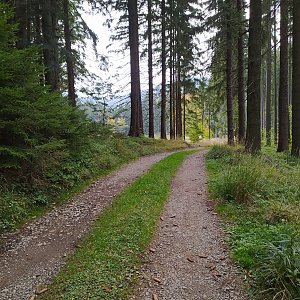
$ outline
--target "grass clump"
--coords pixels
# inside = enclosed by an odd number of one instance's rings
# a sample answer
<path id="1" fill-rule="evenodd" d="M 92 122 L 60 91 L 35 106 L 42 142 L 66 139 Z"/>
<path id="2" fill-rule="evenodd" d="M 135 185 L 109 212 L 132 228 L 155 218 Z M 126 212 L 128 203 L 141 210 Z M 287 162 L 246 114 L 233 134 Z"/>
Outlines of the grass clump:
<path id="1" fill-rule="evenodd" d="M 260 156 L 251 156 L 233 148 L 225 147 L 224 150 L 211 148 L 213 155 L 207 155 L 207 167 L 209 175 L 209 188 L 211 195 L 219 201 L 218 211 L 224 215 L 229 222 L 228 229 L 233 258 L 246 270 L 246 274 L 251 274 L 251 289 L 254 297 L 258 299 L 276 299 L 291 300 L 299 299 L 300 284 L 299 277 L 299 266 L 300 206 L 299 201 L 300 175 L 299 160 L 291 159 L 285 154 L 272 152 L 270 148 Z"/>
<path id="2" fill-rule="evenodd" d="M 145 174 L 118 196 L 112 205 L 99 218 L 94 227 L 80 249 L 69 260 L 67 264 L 55 280 L 48 293 L 42 296 L 41 299 L 127 299 L 136 281 L 140 262 L 140 256 L 149 244 L 151 240 L 162 209 L 168 195 L 170 181 L 180 164 L 191 151 L 185 151 L 173 154 L 155 165 Z"/>

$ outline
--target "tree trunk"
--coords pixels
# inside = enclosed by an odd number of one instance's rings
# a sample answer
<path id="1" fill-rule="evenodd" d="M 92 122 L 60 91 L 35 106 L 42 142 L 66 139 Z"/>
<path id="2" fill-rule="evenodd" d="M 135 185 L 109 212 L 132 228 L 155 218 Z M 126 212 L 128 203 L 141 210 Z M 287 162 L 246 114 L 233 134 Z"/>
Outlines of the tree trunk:
<path id="1" fill-rule="evenodd" d="M 58 90 L 58 61 L 57 57 L 58 53 L 58 47 L 56 35 L 56 21 L 55 14 L 53 11 L 57 8 L 53 5 L 57 2 L 46 0 L 41 1 L 42 21 L 42 27 L 43 39 L 44 47 L 43 47 L 45 71 L 45 83 L 50 86 L 51 90 Z"/>
<path id="2" fill-rule="evenodd" d="M 226 61 L 226 69 L 227 91 L 227 128 L 228 144 L 233 146 L 234 142 L 234 136 L 233 113 L 233 96 L 232 63 L 232 35 L 231 14 L 232 14 L 231 7 L 231 0 L 227 0 L 227 10 L 228 8 L 227 17 L 227 38 Z"/>
<path id="3" fill-rule="evenodd" d="M 16 46 L 18 49 L 22 49 L 28 46 L 27 24 L 27 20 L 28 8 L 27 0 L 15 0 L 15 20 L 18 24 L 17 37 Z"/>
<path id="4" fill-rule="evenodd" d="M 291 151 L 292 155 L 299 157 L 300 155 L 300 95 L 300 0 L 293 0 L 293 80 L 292 87 L 293 85 L 292 100 L 292 149 Z"/>
<path id="5" fill-rule="evenodd" d="M 138 19 L 137 0 L 128 0 L 129 26 L 129 35 L 130 57 L 131 81 L 131 116 L 130 125 L 129 136 L 141 136 L 142 132 L 141 123 L 141 106 L 140 83 L 140 79 L 139 56 L 139 47 L 138 24 Z"/>
<path id="6" fill-rule="evenodd" d="M 278 138 L 278 101 L 277 96 L 278 98 L 277 87 L 277 40 L 276 36 L 277 32 L 276 10 L 276 1 L 274 1 L 274 35 L 273 33 L 274 39 L 274 142 L 276 145 Z"/>
<path id="7" fill-rule="evenodd" d="M 248 75 L 247 98 L 248 102 L 247 109 L 247 122 L 246 145 L 246 151 L 254 154 L 261 150 L 261 129 L 260 103 L 261 97 L 260 93 L 261 71 L 261 46 L 262 28 L 261 24 L 262 16 L 262 5 L 261 0 L 250 0 L 250 8 L 249 31 L 249 37 L 248 54 L 249 58 L 248 67 Z"/>
<path id="8" fill-rule="evenodd" d="M 152 0 L 148 0 L 148 73 L 149 79 L 148 77 L 149 93 L 149 136 L 150 138 L 154 138 L 154 109 L 153 104 L 154 106 L 153 97 L 153 62 L 152 41 Z"/>
<path id="9" fill-rule="evenodd" d="M 176 138 L 182 139 L 182 110 L 181 91 L 181 66 L 180 55 L 178 52 L 177 57 L 177 86 L 176 105 Z"/>
<path id="10" fill-rule="evenodd" d="M 267 33 L 268 34 L 267 41 L 267 87 L 266 108 L 266 145 L 269 146 L 271 145 L 271 104 L 272 84 L 272 47 L 271 43 L 272 37 L 272 31 L 271 16 L 269 16 L 267 20 L 268 24 L 268 28 Z M 268 6 L 270 13 L 272 7 L 271 2 L 272 1 L 268 0 Z"/>
<path id="11" fill-rule="evenodd" d="M 75 84 L 75 79 L 74 70 L 73 59 L 71 43 L 71 36 L 69 20 L 69 0 L 63 0 L 63 12 L 64 20 L 63 18 L 64 26 L 65 47 L 66 55 L 67 72 L 68 82 L 68 96 L 70 104 L 75 107 L 76 105 Z"/>
<path id="12" fill-rule="evenodd" d="M 237 0 L 237 7 L 239 18 L 238 44 L 237 46 L 238 54 L 238 111 L 238 140 L 241 145 L 245 142 L 246 128 L 246 123 L 245 94 L 244 71 L 244 51 L 243 34 L 244 30 L 243 21 L 243 0 Z"/>
<path id="13" fill-rule="evenodd" d="M 161 99 L 161 139 L 166 139 L 166 37 L 165 32 L 166 28 L 165 17 L 165 0 L 162 0 L 161 6 L 162 22 L 162 50 L 161 54 L 162 64 L 162 80 Z"/>
<path id="14" fill-rule="evenodd" d="M 280 22 L 280 67 L 279 90 L 279 97 L 278 101 L 279 107 L 278 106 L 279 112 L 278 116 L 279 120 L 279 125 L 278 146 L 277 151 L 280 152 L 288 150 L 288 130 L 289 126 L 288 103 L 288 4 L 286 0 L 281 0 L 280 3 L 281 7 L 280 14 L 281 17 Z"/>

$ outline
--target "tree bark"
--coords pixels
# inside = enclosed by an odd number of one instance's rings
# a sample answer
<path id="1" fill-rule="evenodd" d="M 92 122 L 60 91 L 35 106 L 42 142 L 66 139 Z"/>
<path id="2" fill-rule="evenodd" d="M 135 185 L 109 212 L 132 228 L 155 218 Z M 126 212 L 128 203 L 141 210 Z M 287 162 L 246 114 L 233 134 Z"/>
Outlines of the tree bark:
<path id="1" fill-rule="evenodd" d="M 260 107 L 261 95 L 260 91 L 261 73 L 261 46 L 262 28 L 261 24 L 262 18 L 262 5 L 261 0 L 250 0 L 250 8 L 249 31 L 249 36 L 248 53 L 249 58 L 248 67 L 248 76 L 247 97 L 248 101 L 247 110 L 247 121 L 246 144 L 246 151 L 247 151 L 253 154 L 259 152 L 261 149 L 261 122 Z"/>
<path id="2" fill-rule="evenodd" d="M 68 80 L 68 96 L 70 104 L 75 107 L 76 105 L 75 83 L 75 78 L 74 69 L 71 39 L 71 36 L 69 20 L 69 0 L 63 0 L 63 11 L 64 21 L 63 19 L 64 25 L 65 49 L 66 53 L 67 74 Z"/>
<path id="3" fill-rule="evenodd" d="M 28 46 L 28 40 L 27 25 L 28 25 L 27 21 L 28 7 L 27 0 L 15 0 L 15 20 L 18 24 L 17 37 L 16 46 L 18 49 L 22 49 Z"/>
<path id="4" fill-rule="evenodd" d="M 274 1 L 274 35 L 273 33 L 274 39 L 274 142 L 276 145 L 278 138 L 278 102 L 277 81 L 277 36 L 276 38 L 277 30 L 276 11 L 276 1 Z"/>
<path id="5" fill-rule="evenodd" d="M 139 47 L 138 24 L 138 17 L 137 0 L 128 0 L 129 26 L 129 35 L 130 57 L 131 81 L 131 116 L 130 125 L 129 136 L 135 136 L 137 137 L 143 135 L 143 130 L 141 126 L 142 117 L 141 112 L 141 106 L 140 83 L 140 78 L 139 55 Z"/>
<path id="6" fill-rule="evenodd" d="M 52 1 L 46 0 L 41 1 L 42 21 L 43 44 L 44 64 L 46 69 L 45 72 L 45 83 L 50 86 L 52 90 L 58 90 L 58 61 L 57 57 L 58 53 L 58 47 L 56 35 L 56 23 L 57 21 L 55 17 L 55 13 L 53 11 L 57 8 L 53 5 L 56 4 L 53 0 Z"/>
<path id="7" fill-rule="evenodd" d="M 243 21 L 243 0 L 237 0 L 237 7 L 239 18 L 238 42 L 237 46 L 238 54 L 238 111 L 238 140 L 240 144 L 244 144 L 245 140 L 246 132 L 246 121 L 245 94 L 244 71 L 244 49 L 243 34 L 244 30 Z"/>
<path id="8" fill-rule="evenodd" d="M 272 37 L 272 30 L 271 15 L 267 18 L 268 25 L 267 36 L 267 87 L 266 108 L 266 145 L 269 146 L 271 145 L 271 105 L 272 83 L 272 47 L 271 43 Z M 271 8 L 272 8 L 271 2 L 272 1 L 268 0 L 268 7 L 271 14 Z"/>
<path id="9" fill-rule="evenodd" d="M 292 52 L 293 60 L 293 80 L 292 85 L 293 89 L 292 94 L 293 99 L 292 100 L 292 147 L 291 154 L 298 157 L 300 156 L 300 96 L 300 0 L 293 0 L 293 54 Z"/>
<path id="10" fill-rule="evenodd" d="M 234 142 L 234 136 L 233 113 L 233 95 L 232 62 L 232 33 L 231 16 L 232 12 L 231 7 L 231 0 L 227 0 L 227 10 L 228 8 L 227 17 L 227 32 L 226 36 L 227 38 L 226 61 L 226 69 L 227 91 L 227 130 L 228 144 L 233 146 Z"/>
<path id="11" fill-rule="evenodd" d="M 280 152 L 288 150 L 288 130 L 289 126 L 288 103 L 288 4 L 286 0 L 281 0 L 280 3 L 281 7 L 280 14 L 281 17 L 280 22 L 280 67 L 279 90 L 279 95 L 278 104 L 279 112 L 278 116 L 279 120 L 279 127 L 278 144 L 277 151 Z"/>
<path id="12" fill-rule="evenodd" d="M 165 32 L 166 28 L 165 11 L 165 0 L 162 0 L 161 4 L 162 24 L 162 50 L 161 54 L 162 64 L 162 80 L 161 99 L 161 139 L 166 139 L 166 36 Z"/>
<path id="13" fill-rule="evenodd" d="M 150 138 L 154 138 L 154 109 L 153 104 L 154 106 L 153 97 L 153 53 L 152 48 L 153 44 L 152 39 L 152 0 L 148 0 L 148 79 L 149 93 L 148 91 L 149 99 L 149 136 Z"/>

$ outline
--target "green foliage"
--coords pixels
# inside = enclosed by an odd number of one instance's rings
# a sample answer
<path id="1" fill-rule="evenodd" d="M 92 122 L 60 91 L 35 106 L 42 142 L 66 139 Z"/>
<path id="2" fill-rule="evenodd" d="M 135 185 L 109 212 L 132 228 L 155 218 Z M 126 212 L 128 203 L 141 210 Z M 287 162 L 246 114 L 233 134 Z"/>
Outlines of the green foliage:
<path id="1" fill-rule="evenodd" d="M 0 130 L 0 231 L 14 227 L 29 216 L 39 214 L 39 208 L 44 207 L 69 191 L 112 170 L 124 162 L 147 153 L 162 151 L 175 147 L 177 145 L 157 142 L 150 142 L 146 139 L 136 140 L 112 133 L 111 128 L 100 126 L 88 120 L 83 112 L 69 105 L 67 99 L 55 92 L 51 91 L 41 83 L 43 76 L 43 68 L 39 63 L 41 59 L 40 49 L 36 47 L 30 47 L 22 50 L 14 48 L 16 26 L 10 24 L 13 15 L 11 10 L 8 6 L 1 3 L 0 8 Z M 176 144 L 181 148 L 185 145 Z"/>
<path id="2" fill-rule="evenodd" d="M 91 232 L 78 251 L 69 260 L 67 264 L 55 280 L 53 285 L 49 287 L 49 291 L 40 297 L 42 299 L 57 299 L 58 294 L 63 299 L 127 299 L 131 292 L 136 281 L 140 262 L 140 254 L 145 251 L 152 239 L 163 206 L 167 198 L 171 179 L 182 161 L 192 151 L 184 151 L 171 155 L 153 166 L 149 171 L 130 186 L 117 197 L 111 207 L 106 210 L 99 218 Z"/>
<path id="3" fill-rule="evenodd" d="M 213 148 L 207 157 L 207 166 L 209 174 L 209 189 L 212 195 L 220 200 L 219 211 L 231 222 L 228 231 L 230 235 L 230 242 L 234 259 L 238 261 L 240 265 L 252 274 L 251 284 L 254 295 L 259 299 L 283 299 L 287 300 L 298 299 L 300 287 L 299 276 L 299 246 L 300 226 L 299 187 L 300 177 L 299 160 L 291 159 L 286 154 L 278 153 L 268 148 L 261 156 L 251 156 L 243 153 L 238 149 L 219 146 Z"/>

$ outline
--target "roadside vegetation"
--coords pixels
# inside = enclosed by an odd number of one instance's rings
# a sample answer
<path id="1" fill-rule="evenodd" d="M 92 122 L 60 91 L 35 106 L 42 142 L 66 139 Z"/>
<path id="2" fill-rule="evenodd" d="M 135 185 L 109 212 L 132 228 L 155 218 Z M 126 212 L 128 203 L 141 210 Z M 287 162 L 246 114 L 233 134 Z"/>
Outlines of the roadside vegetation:
<path id="1" fill-rule="evenodd" d="M 183 151 L 171 155 L 156 164 L 146 173 L 119 195 L 110 207 L 99 217 L 90 233 L 75 254 L 68 259 L 67 264 L 60 272 L 53 284 L 48 287 L 48 291 L 38 299 L 126 299 L 131 293 L 138 276 L 141 262 L 141 254 L 145 252 L 150 243 L 157 225 L 161 211 L 169 193 L 170 182 L 176 171 L 186 156 L 195 151 Z"/>
<path id="2" fill-rule="evenodd" d="M 8 168 L 4 166 L 5 161 L 3 159 L 0 168 L 0 231 L 10 230 L 21 224 L 27 220 L 41 214 L 52 206 L 68 199 L 74 194 L 80 191 L 94 180 L 108 173 L 123 164 L 140 156 L 187 147 L 185 143 L 178 141 L 165 141 L 146 138 L 133 138 L 120 134 L 113 133 L 110 128 L 97 125 L 85 120 L 85 126 L 84 139 L 74 132 L 72 141 L 64 140 L 65 144 L 57 145 L 55 141 L 51 141 L 43 148 L 38 146 L 27 149 L 24 155 L 17 160 L 16 166 Z M 6 153 L 7 162 L 16 153 Z M 22 147 L 16 148 L 15 152 Z"/>
<path id="3" fill-rule="evenodd" d="M 230 245 L 232 249 L 232 256 L 245 271 L 245 276 L 249 282 L 251 295 L 256 299 L 270 299 L 291 300 L 300 299 L 300 160 L 292 157 L 286 153 L 276 153 L 274 148 L 265 148 L 262 155 L 252 156 L 244 153 L 243 149 L 226 146 L 214 146 L 207 155 L 207 168 L 209 176 L 209 189 L 212 197 L 218 200 L 217 211 L 223 215 L 228 222 L 228 229 Z"/>

